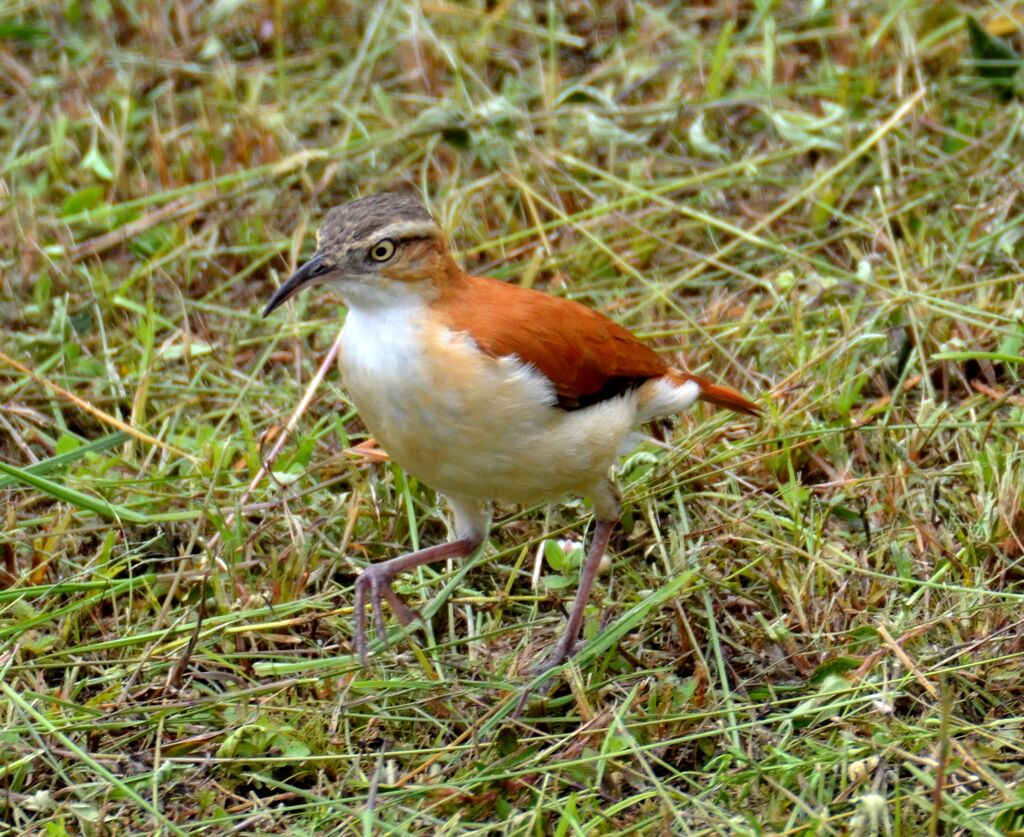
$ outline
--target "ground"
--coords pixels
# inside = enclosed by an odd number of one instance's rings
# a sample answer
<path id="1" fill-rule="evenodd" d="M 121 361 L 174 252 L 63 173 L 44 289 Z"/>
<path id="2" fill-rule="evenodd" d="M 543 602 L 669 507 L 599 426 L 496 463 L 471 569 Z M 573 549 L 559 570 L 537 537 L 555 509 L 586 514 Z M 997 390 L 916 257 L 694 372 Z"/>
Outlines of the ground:
<path id="1" fill-rule="evenodd" d="M 1022 3 L 634 2 L 249 2 L 17 1 L 0 10 L 0 682 L 0 818 L 13 833 L 78 834 L 1024 834 L 1024 394 L 1024 131 Z M 429 618 L 427 629 L 378 648 L 367 671 L 352 658 L 352 583 L 364 565 L 447 537 L 443 503 L 374 452 L 333 366 L 311 387 L 344 319 L 339 299 L 314 291 L 265 321 L 258 312 L 311 248 L 325 209 L 363 193 L 403 187 L 420 190 L 467 269 L 577 299 L 616 319 L 682 365 L 744 391 L 764 408 L 760 420 L 700 408 L 662 426 L 620 465 L 625 513 L 587 614 L 588 646 L 514 717 L 531 665 L 561 630 L 590 516 L 582 502 L 498 510 L 492 536 L 475 560 L 403 576 L 400 591 Z"/>

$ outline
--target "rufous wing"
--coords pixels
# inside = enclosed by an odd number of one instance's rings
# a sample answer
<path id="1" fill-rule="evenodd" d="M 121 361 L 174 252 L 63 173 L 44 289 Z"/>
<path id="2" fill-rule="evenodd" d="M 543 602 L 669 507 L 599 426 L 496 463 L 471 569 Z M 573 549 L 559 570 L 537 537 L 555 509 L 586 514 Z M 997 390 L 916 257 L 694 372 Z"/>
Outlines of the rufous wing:
<path id="1" fill-rule="evenodd" d="M 482 351 L 496 358 L 514 355 L 535 367 L 553 383 L 559 406 L 568 410 L 579 409 L 626 392 L 653 378 L 667 376 L 682 383 L 691 379 L 701 387 L 701 400 L 749 414 L 757 414 L 757 406 L 732 389 L 674 369 L 659 354 L 609 318 L 574 301 L 492 279 L 462 274 L 446 285 L 434 308 L 451 330 L 467 333 Z"/>
<path id="2" fill-rule="evenodd" d="M 559 406 L 565 409 L 578 409 L 614 396 L 670 371 L 669 363 L 625 329 L 603 315 L 576 302 L 496 280 L 463 274 L 457 284 L 442 295 L 435 307 L 449 328 L 469 334 L 481 351 L 495 357 L 514 356 L 535 367 L 553 383 Z"/>

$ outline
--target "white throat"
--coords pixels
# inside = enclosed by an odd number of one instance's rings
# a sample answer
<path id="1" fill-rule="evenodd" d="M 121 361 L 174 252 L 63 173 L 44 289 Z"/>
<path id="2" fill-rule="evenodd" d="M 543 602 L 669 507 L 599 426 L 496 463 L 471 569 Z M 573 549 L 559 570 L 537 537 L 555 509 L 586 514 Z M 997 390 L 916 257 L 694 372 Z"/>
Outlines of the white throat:
<path id="1" fill-rule="evenodd" d="M 391 309 L 406 310 L 413 308 L 422 309 L 426 306 L 426 295 L 432 289 L 428 282 L 404 282 L 377 276 L 364 278 L 349 278 L 335 284 L 334 289 L 342 297 L 350 311 L 361 310 L 365 312 Z"/>

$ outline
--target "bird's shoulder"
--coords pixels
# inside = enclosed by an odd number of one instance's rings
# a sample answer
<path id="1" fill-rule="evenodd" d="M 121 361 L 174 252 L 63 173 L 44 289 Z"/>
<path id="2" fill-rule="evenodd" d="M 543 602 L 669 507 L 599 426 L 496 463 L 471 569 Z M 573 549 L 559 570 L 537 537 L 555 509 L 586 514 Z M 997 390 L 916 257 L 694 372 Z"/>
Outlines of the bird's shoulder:
<path id="1" fill-rule="evenodd" d="M 467 334 L 481 351 L 492 357 L 515 356 L 536 368 L 551 381 L 562 409 L 578 409 L 621 394 L 669 371 L 669 364 L 662 357 L 624 328 L 607 317 L 579 303 L 490 278 L 461 274 L 457 281 L 446 287 L 434 305 L 435 312 L 449 329 Z"/>

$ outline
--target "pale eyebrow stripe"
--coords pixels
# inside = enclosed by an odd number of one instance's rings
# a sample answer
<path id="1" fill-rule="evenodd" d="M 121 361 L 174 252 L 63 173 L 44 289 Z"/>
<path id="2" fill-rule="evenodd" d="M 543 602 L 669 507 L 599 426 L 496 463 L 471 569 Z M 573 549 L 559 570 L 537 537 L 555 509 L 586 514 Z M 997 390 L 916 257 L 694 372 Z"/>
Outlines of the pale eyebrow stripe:
<path id="1" fill-rule="evenodd" d="M 413 238 L 436 237 L 439 233 L 439 227 L 434 221 L 400 221 L 378 229 L 372 234 L 352 243 L 351 247 L 357 247 L 388 238 L 399 240 Z"/>

